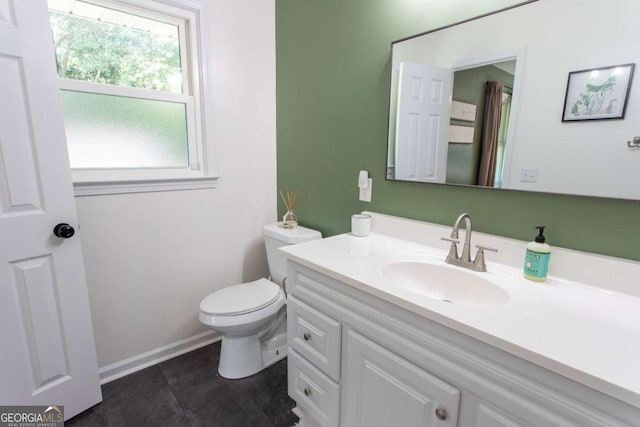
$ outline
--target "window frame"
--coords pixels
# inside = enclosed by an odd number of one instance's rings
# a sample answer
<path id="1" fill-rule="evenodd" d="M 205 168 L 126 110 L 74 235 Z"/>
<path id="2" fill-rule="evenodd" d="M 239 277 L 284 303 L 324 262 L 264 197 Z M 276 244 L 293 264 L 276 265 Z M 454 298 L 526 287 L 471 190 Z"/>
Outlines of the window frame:
<path id="1" fill-rule="evenodd" d="M 207 129 L 211 129 L 208 118 L 207 84 L 209 80 L 207 74 L 209 60 L 207 50 L 206 0 L 82 0 L 82 1 L 166 22 L 178 26 L 182 72 L 182 92 L 180 93 L 81 81 L 63 78 L 59 78 L 59 90 L 173 102 L 185 105 L 187 124 L 188 165 L 184 167 L 152 168 L 129 168 L 71 169 L 75 196 L 176 190 L 215 187 L 218 177 L 214 169 L 213 149 L 211 138 L 207 138 Z"/>

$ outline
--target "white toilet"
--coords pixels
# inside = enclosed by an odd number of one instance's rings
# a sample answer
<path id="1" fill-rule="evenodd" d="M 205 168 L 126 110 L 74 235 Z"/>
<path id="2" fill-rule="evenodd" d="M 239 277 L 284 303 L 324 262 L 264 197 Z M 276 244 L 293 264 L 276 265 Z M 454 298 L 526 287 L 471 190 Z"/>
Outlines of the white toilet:
<path id="1" fill-rule="evenodd" d="M 320 232 L 299 226 L 293 229 L 284 229 L 279 222 L 265 225 L 263 230 L 270 273 L 272 281 L 263 278 L 256 281 L 226 287 L 210 294 L 201 301 L 199 319 L 203 323 L 210 326 L 222 335 L 221 351 L 218 372 L 222 377 L 232 379 L 247 377 L 260 371 L 285 357 L 287 353 L 286 322 L 286 303 L 284 291 L 281 287 L 286 276 L 286 256 L 276 248 L 289 245 L 323 238 Z"/>

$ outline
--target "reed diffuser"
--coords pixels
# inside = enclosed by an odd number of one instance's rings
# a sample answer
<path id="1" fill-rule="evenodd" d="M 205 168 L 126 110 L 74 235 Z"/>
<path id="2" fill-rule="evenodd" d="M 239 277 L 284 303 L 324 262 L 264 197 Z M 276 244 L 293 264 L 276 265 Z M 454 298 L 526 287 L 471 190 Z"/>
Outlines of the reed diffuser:
<path id="1" fill-rule="evenodd" d="M 298 195 L 298 191 L 292 192 L 286 192 L 286 198 L 284 192 L 279 191 L 281 197 L 286 207 L 287 211 L 283 217 L 283 227 L 287 229 L 292 229 L 297 227 L 297 217 L 293 210 L 294 205 Z"/>

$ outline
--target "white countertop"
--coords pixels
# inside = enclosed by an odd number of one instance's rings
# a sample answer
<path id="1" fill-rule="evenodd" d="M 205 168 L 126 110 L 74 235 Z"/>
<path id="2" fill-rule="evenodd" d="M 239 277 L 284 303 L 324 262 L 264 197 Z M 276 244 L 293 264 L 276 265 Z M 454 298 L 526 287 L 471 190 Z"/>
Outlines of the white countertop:
<path id="1" fill-rule="evenodd" d="M 637 407 L 640 407 L 640 297 L 552 276 L 543 284 L 522 279 L 522 268 L 491 262 L 491 253 L 487 253 L 488 272 L 479 273 L 463 270 L 489 280 L 507 292 L 510 298 L 505 304 L 492 306 L 473 306 L 448 303 L 395 287 L 381 274 L 382 267 L 389 263 L 401 261 L 422 261 L 445 266 L 446 249 L 426 245 L 373 232 L 367 237 L 357 237 L 347 234 L 282 248 L 290 259 L 370 294 L 488 344 Z"/>

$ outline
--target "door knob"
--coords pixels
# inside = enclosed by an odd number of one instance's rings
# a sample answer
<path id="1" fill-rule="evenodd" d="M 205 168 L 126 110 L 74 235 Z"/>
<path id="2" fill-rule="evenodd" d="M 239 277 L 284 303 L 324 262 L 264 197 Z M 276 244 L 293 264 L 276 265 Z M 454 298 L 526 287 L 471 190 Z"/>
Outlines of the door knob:
<path id="1" fill-rule="evenodd" d="M 54 235 L 60 238 L 68 238 L 72 237 L 75 233 L 75 229 L 70 225 L 66 223 L 59 223 L 54 227 L 53 232 Z"/>

